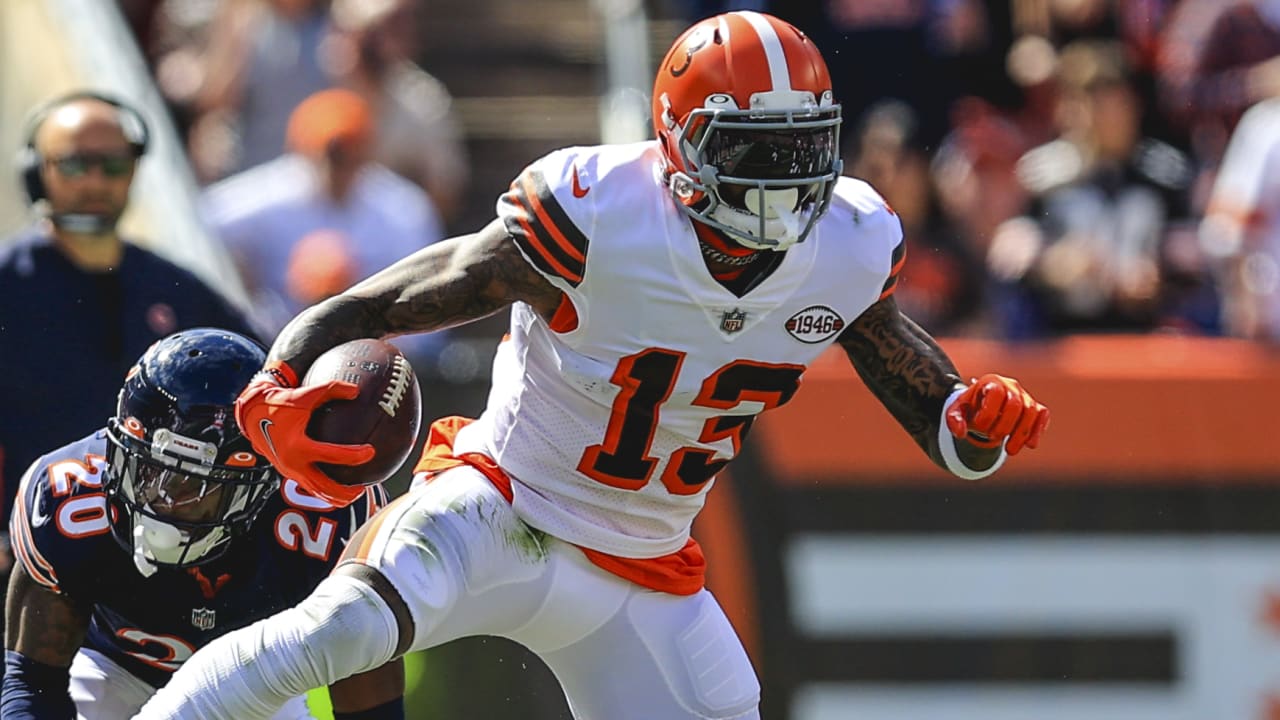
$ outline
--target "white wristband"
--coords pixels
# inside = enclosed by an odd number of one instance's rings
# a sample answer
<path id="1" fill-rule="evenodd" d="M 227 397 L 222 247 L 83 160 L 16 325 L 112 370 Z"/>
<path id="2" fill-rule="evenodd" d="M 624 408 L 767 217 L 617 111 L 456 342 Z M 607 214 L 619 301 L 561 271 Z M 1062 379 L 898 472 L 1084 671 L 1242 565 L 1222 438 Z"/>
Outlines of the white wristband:
<path id="1" fill-rule="evenodd" d="M 952 393 L 944 403 L 940 424 L 938 441 L 940 453 L 948 470 L 955 475 L 963 479 L 972 480 L 982 479 L 996 472 L 1004 463 L 1008 457 L 1002 445 L 1000 455 L 992 466 L 984 470 L 975 470 L 968 467 L 961 461 L 956 448 L 956 443 L 960 440 L 952 435 L 947 425 L 946 414 L 948 409 L 967 388 L 959 388 Z"/>

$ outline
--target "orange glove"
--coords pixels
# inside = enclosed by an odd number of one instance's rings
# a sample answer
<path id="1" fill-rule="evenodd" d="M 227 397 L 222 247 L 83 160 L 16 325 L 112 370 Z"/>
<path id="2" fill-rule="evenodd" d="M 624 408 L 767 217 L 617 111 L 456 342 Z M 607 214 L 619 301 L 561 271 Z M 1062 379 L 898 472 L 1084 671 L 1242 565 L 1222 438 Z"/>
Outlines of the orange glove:
<path id="1" fill-rule="evenodd" d="M 1008 455 L 1015 455 L 1024 447 L 1037 448 L 1042 434 L 1048 425 L 1050 414 L 1048 408 L 1036 401 L 1016 380 L 996 374 L 986 374 L 971 383 L 948 408 L 945 414 L 948 429 L 955 437 L 964 439 L 977 447 L 990 448 L 1004 446 Z"/>
<path id="2" fill-rule="evenodd" d="M 317 462 L 345 465 L 357 465 L 371 460 L 376 452 L 371 445 L 345 445 L 321 442 L 313 439 L 305 433 L 314 409 L 333 399 L 354 399 L 358 394 L 358 387 L 352 383 L 333 381 L 311 387 L 297 388 L 297 374 L 285 363 L 273 360 L 249 384 L 236 399 L 235 412 L 237 423 L 256 451 L 267 457 L 281 474 L 298 482 L 306 489 L 334 487 L 337 483 L 315 466 Z"/>

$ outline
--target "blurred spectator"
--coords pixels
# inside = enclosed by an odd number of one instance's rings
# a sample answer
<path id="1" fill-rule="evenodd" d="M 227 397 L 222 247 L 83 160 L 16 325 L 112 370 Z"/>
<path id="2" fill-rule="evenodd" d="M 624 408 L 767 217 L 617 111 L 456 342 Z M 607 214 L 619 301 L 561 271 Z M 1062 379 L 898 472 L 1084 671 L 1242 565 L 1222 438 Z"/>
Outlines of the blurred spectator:
<path id="1" fill-rule="evenodd" d="M 150 62 L 154 56 L 150 53 L 149 40 L 153 35 L 157 16 L 164 0 L 115 0 L 123 18 L 144 56 Z"/>
<path id="2" fill-rule="evenodd" d="M 376 141 L 372 115 L 366 102 L 351 91 L 331 88 L 306 99 L 292 114 L 287 131 L 288 154 L 219 182 L 206 190 L 203 200 L 204 217 L 231 250 L 253 299 L 253 307 L 273 335 L 301 309 L 442 238 L 444 233 L 432 202 L 418 187 L 370 159 Z M 420 370 L 430 366 L 445 339 L 428 334 L 395 340 Z"/>
<path id="3" fill-rule="evenodd" d="M 916 143 L 916 117 L 907 105 L 897 101 L 885 101 L 869 109 L 853 134 L 853 153 L 846 165 L 846 173 L 871 183 L 883 196 L 901 219 L 909 259 L 904 265 L 895 296 L 902 310 L 932 333 L 956 335 L 967 331 L 980 312 L 985 268 L 981 260 L 963 240 L 954 227 L 946 223 L 934 198 L 929 173 L 929 158 Z"/>
<path id="4" fill-rule="evenodd" d="M 1221 281 L 1224 294 L 1224 329 L 1230 335 L 1280 342 L 1280 97 L 1262 102 L 1246 112 L 1230 139 L 1215 183 L 1201 231 L 1201 239 L 1205 248 L 1222 266 Z"/>
<path id="5" fill-rule="evenodd" d="M 334 0 L 330 11 L 334 32 L 327 43 L 325 62 L 336 83 L 360 94 L 373 110 L 377 126 L 376 161 L 420 185 L 428 193 L 446 222 L 457 218 L 469 179 L 469 168 L 460 129 L 452 110 L 452 98 L 442 83 L 414 63 L 418 39 L 417 0 Z"/>
<path id="6" fill-rule="evenodd" d="M 1190 168 L 1186 157 L 1170 145 L 1141 136 L 1142 106 L 1129 78 L 1122 48 L 1115 42 L 1081 41 L 1064 48 L 1060 58 L 1059 138 L 1029 151 L 1018 161 L 1017 177 L 1033 198 L 1028 214 L 1003 224 L 994 237 L 987 259 L 993 275 L 1015 290 L 1001 309 L 1006 336 L 1017 338 L 1095 331 L 1148 331 L 1166 323 L 1165 239 L 1172 220 L 1185 217 Z"/>
<path id="7" fill-rule="evenodd" d="M 686 0 L 678 3 L 680 10 L 680 15 L 690 23 L 721 13 L 740 10 L 749 10 L 763 12 L 770 12 L 768 7 L 770 3 L 766 0 Z"/>
<path id="8" fill-rule="evenodd" d="M 1016 40 L 1010 48 L 1006 58 L 1006 71 L 1013 82 L 1022 92 L 1022 102 L 1008 114 L 1025 140 L 1033 144 L 1045 143 L 1057 136 L 1055 114 L 1058 97 L 1057 72 L 1057 51 L 1049 41 L 1040 35 L 1026 34 Z"/>
<path id="9" fill-rule="evenodd" d="M 189 138 L 191 159 L 201 179 L 210 181 L 270 160 L 284 152 L 285 131 L 290 114 L 304 98 L 331 85 L 321 64 L 321 46 L 329 27 L 327 0 L 225 0 L 208 28 L 207 44 L 197 72 L 199 83 L 193 99 L 195 116 Z"/>
<path id="10" fill-rule="evenodd" d="M 91 432 L 102 424 L 102 408 L 114 407 L 114 394 L 130 365 L 155 341 L 179 329 L 211 325 L 251 335 L 244 317 L 191 273 L 126 240 L 117 233 L 116 223 L 126 207 L 136 164 L 146 150 L 148 135 L 142 115 L 113 99 L 88 93 L 75 93 L 54 101 L 32 115 L 20 163 L 27 192 L 42 216 L 38 223 L 4 245 L 0 255 L 0 395 L 6 399 L 6 410 L 0 414 L 0 476 L 6 517 L 21 475 L 39 453 Z"/>
<path id="11" fill-rule="evenodd" d="M 143 25 L 133 23 L 137 41 L 142 49 L 180 136 L 186 139 L 197 114 L 197 102 L 204 84 L 206 58 L 210 32 L 215 20 L 226 8 L 225 0 L 152 0 L 155 7 L 148 22 Z M 219 127 L 218 123 L 208 121 L 208 128 Z M 230 132 L 223 134 L 230 143 Z"/>
<path id="12" fill-rule="evenodd" d="M 1177 0 L 1018 0 L 1014 0 L 1015 30 L 1018 39 L 1013 44 L 1015 48 L 1023 41 L 1033 38 L 1049 44 L 1056 49 L 1081 40 L 1117 40 L 1123 45 L 1125 57 L 1130 67 L 1130 82 L 1142 99 L 1143 108 L 1156 108 L 1155 71 L 1160 33 Z M 1168 139 L 1172 134 L 1164 121 L 1155 113 L 1149 113 L 1144 119 L 1144 126 L 1161 138 Z"/>
<path id="13" fill-rule="evenodd" d="M 1157 39 L 1156 58 L 1156 89 L 1160 115 L 1183 135 L 1184 145 L 1190 149 L 1190 133 L 1196 108 L 1191 103 L 1191 90 L 1200 56 L 1210 31 L 1223 11 L 1239 0 L 1180 0 L 1172 10 Z"/>
<path id="14" fill-rule="evenodd" d="M 285 279 L 285 293 L 303 306 L 314 304 L 339 293 L 351 286 L 359 279 L 353 257 L 349 249 L 351 239 L 334 230 L 324 229 L 312 232 L 298 240 L 291 250 L 287 264 Z"/>
<path id="15" fill-rule="evenodd" d="M 969 93 L 1004 96 L 1009 83 L 1000 71 L 1004 50 L 997 40 L 991 5 L 980 0 L 937 2 L 930 0 L 830 0 L 773 2 L 769 10 L 799 26 L 825 49 L 830 66 L 835 96 L 840 99 L 847 121 L 858 122 L 860 114 L 880 100 L 893 99 L 906 103 L 919 117 L 918 133 L 923 147 L 934 147 L 947 130 L 949 106 L 954 99 Z"/>
<path id="16" fill-rule="evenodd" d="M 981 257 L 985 257 L 994 231 L 1006 220 L 1025 211 L 1028 193 L 1019 182 L 1014 171 L 1016 163 L 1029 144 L 1018 126 L 988 103 L 978 98 L 965 98 L 957 103 L 953 116 L 955 126 L 932 157 L 931 172 L 939 202 L 947 223 L 952 224 Z"/>
<path id="17" fill-rule="evenodd" d="M 1280 0 L 1184 0 L 1176 10 L 1164 34 L 1160 70 L 1164 109 L 1185 127 L 1191 146 L 1200 164 L 1212 171 L 1220 159 L 1229 135 L 1245 110 L 1259 101 L 1280 94 Z"/>
<path id="18" fill-rule="evenodd" d="M 938 223 L 939 231 L 949 235 L 952 243 L 970 257 L 985 258 L 993 236 L 1002 223 L 1026 210 L 1028 193 L 1019 183 L 1014 171 L 1015 164 L 1028 145 L 1019 127 L 985 101 L 975 98 L 966 98 L 956 104 L 955 127 L 946 137 L 931 160 L 930 171 L 934 194 L 941 217 Z M 1001 299 L 990 282 L 985 267 L 975 275 L 983 284 L 984 306 L 964 331 L 986 335 L 992 334 L 993 316 Z"/>
<path id="19" fill-rule="evenodd" d="M 1106 37 L 1113 38 L 1117 36 L 1112 0 L 1012 0 L 1014 30 L 1020 35 L 1035 35 L 1047 38 L 1059 47 L 1080 39 Z"/>

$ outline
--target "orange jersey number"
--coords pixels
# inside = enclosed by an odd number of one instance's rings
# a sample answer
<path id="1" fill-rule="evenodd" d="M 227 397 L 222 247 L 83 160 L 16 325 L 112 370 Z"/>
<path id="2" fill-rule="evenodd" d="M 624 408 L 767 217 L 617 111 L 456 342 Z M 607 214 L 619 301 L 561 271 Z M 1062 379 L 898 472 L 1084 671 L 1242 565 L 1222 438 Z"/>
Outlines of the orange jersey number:
<path id="1" fill-rule="evenodd" d="M 621 489 L 638 490 L 648 483 L 659 459 L 648 454 L 660 419 L 661 408 L 673 391 L 687 353 L 667 349 L 651 348 L 621 359 L 610 380 L 621 389 L 615 399 L 603 442 L 587 448 L 578 464 L 578 471 L 600 482 Z M 766 411 L 784 404 L 794 396 L 805 366 L 794 364 L 775 364 L 735 359 L 704 379 L 694 405 L 724 410 L 732 409 L 743 401 L 758 401 Z M 660 479 L 673 494 L 695 494 L 734 456 L 723 457 L 706 448 L 684 447 L 673 453 Z M 698 439 L 706 444 L 729 437 L 736 455 L 754 419 L 755 415 L 719 415 L 707 420 Z"/>

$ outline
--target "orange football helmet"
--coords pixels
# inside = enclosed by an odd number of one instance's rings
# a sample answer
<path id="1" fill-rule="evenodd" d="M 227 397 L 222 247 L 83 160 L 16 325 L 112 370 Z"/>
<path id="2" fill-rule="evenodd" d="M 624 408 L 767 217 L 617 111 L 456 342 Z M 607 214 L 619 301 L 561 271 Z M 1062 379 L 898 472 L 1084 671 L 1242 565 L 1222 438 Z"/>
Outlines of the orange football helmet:
<path id="1" fill-rule="evenodd" d="M 842 165 L 839 155 L 840 106 L 834 103 L 828 69 L 816 45 L 795 27 L 773 16 L 742 10 L 718 15 L 694 24 L 677 39 L 659 66 L 653 93 L 653 123 L 667 163 L 666 182 L 678 206 L 696 220 L 712 226 L 748 248 L 782 250 L 804 239 L 829 205 Z"/>

